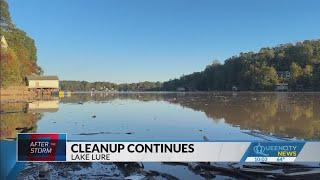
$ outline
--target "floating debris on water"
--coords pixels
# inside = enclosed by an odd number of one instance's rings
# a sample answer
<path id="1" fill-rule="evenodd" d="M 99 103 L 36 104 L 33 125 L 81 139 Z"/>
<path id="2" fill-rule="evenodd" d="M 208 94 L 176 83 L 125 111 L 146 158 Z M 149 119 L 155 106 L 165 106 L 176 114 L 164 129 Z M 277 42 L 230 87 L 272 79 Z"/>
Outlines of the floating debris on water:
<path id="1" fill-rule="evenodd" d="M 106 134 L 125 134 L 130 135 L 135 133 L 133 132 L 93 132 L 89 133 L 85 133 L 73 134 L 74 135 L 91 135 Z"/>
<path id="2" fill-rule="evenodd" d="M 42 179 L 49 179 L 50 178 L 49 169 L 49 165 L 46 163 L 42 165 L 39 170 L 39 178 Z"/>
<path id="3" fill-rule="evenodd" d="M 203 140 L 206 141 L 211 141 L 205 136 L 203 136 Z"/>

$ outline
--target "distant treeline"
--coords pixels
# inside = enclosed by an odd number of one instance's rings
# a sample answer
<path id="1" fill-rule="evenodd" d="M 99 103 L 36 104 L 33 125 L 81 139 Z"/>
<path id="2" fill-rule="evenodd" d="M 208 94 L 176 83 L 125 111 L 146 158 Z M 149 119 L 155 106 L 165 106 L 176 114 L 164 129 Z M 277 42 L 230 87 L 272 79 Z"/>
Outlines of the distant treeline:
<path id="1" fill-rule="evenodd" d="M 158 82 L 151 82 L 145 81 L 147 82 L 132 83 L 128 83 L 118 84 L 107 82 L 97 82 L 77 81 L 60 81 L 60 86 L 62 90 L 75 91 L 92 91 L 90 90 L 105 91 L 107 90 L 110 91 L 151 91 L 160 90 L 162 83 Z"/>
<path id="2" fill-rule="evenodd" d="M 163 83 L 157 82 L 144 82 L 128 84 L 117 84 L 106 82 L 97 82 L 91 83 L 84 81 L 61 81 L 61 88 L 64 90 L 83 91 L 108 89 L 108 90 L 131 91 L 148 91 L 157 90 L 174 91 L 178 90 L 193 91 L 231 90 L 235 88 L 238 90 L 251 90 L 255 91 L 264 90 L 269 91 L 275 89 L 276 85 L 281 84 L 288 84 L 289 90 L 307 90 L 320 91 L 320 40 L 307 40 L 293 44 L 286 44 L 271 48 L 263 48 L 258 52 L 239 53 L 239 56 L 234 56 L 228 59 L 222 64 L 218 61 L 214 61 L 212 64 L 207 66 L 204 71 L 198 72 L 183 76 L 178 79 L 169 80 Z M 289 74 L 289 76 L 284 77 L 279 74 Z"/>
<path id="3" fill-rule="evenodd" d="M 7 43 L 8 47 L 1 47 L 0 70 L 0 87 L 6 87 L 10 85 L 18 85 L 24 83 L 25 76 L 33 74 L 41 74 L 42 70 L 37 64 L 36 48 L 34 40 L 28 36 L 24 31 L 16 27 L 12 21 L 8 9 L 8 3 L 4 0 L 0 0 L 0 37 L 4 37 L 4 38 Z"/>
<path id="4" fill-rule="evenodd" d="M 234 56 L 228 59 L 222 64 L 216 61 L 206 67 L 204 71 L 198 72 L 183 76 L 178 79 L 174 79 L 163 83 L 162 90 L 177 90 L 177 89 L 209 91 L 214 90 L 232 90 L 232 88 L 236 88 L 239 90 L 273 90 L 278 83 L 288 84 L 290 90 L 320 90 L 320 40 L 307 40 L 293 44 L 286 44 L 271 48 L 263 48 L 258 52 L 239 53 L 239 56 Z M 279 72 L 286 73 L 290 73 L 289 77 L 284 78 L 278 75 Z"/>

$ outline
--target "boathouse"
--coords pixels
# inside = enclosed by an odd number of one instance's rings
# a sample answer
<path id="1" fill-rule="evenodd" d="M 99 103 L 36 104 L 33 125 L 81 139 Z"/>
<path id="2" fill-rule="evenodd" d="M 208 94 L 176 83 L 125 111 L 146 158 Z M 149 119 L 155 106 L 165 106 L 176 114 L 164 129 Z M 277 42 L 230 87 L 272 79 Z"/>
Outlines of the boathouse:
<path id="1" fill-rule="evenodd" d="M 37 93 L 47 94 L 51 94 L 59 91 L 59 80 L 57 76 L 40 76 L 32 75 L 26 77 L 27 85 L 28 89 Z"/>

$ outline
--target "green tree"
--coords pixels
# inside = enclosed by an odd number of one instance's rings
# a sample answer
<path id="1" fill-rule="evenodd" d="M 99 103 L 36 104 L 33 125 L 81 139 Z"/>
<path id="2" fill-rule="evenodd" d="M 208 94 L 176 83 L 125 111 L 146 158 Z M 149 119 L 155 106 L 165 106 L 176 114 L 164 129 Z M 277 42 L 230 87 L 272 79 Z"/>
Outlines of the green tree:
<path id="1" fill-rule="evenodd" d="M 37 59 L 36 52 L 37 52 L 35 44 L 33 39 L 27 36 L 25 32 L 17 28 L 12 21 L 10 15 L 7 2 L 4 0 L 0 0 L 0 35 L 5 37 L 9 47 L 9 49 L 6 55 L 4 55 L 4 50 L 1 49 L 1 59 L 0 63 L 1 69 L 1 80 L 0 84 L 1 86 L 13 84 L 19 84 L 24 83 L 23 80 L 27 75 L 35 74 L 39 74 L 43 73 L 42 69 L 36 63 Z"/>
<path id="2" fill-rule="evenodd" d="M 258 85 L 259 89 L 264 90 L 273 90 L 278 82 L 278 76 L 276 70 L 272 67 L 264 66 L 259 70 L 258 79 L 257 77 Z"/>
<path id="3" fill-rule="evenodd" d="M 0 71 L 0 86 L 3 87 L 7 87 L 10 85 L 14 85 L 18 84 L 22 80 L 20 76 L 19 77 L 20 69 L 20 65 L 16 55 L 15 54 L 13 50 L 9 49 L 6 52 L 2 51 L 1 50 L 1 55 L 0 64 L 1 62 Z"/>
<path id="4" fill-rule="evenodd" d="M 216 63 L 207 66 L 204 71 L 198 72 L 183 76 L 181 78 L 167 81 L 163 83 L 163 90 L 176 90 L 177 87 L 186 87 L 190 86 L 195 87 L 195 90 L 231 90 L 231 86 L 236 86 L 241 90 L 272 90 L 274 85 L 278 82 L 277 71 L 290 71 L 292 75 L 289 81 L 291 89 L 295 89 L 298 84 L 303 86 L 312 88 L 315 90 L 319 90 L 320 83 L 319 80 L 318 64 L 320 64 L 320 40 L 308 40 L 294 44 L 285 44 L 271 48 L 269 47 L 263 48 L 257 53 L 253 52 L 241 53 L 237 56 L 231 57 L 225 60 L 224 64 Z M 287 78 L 282 78 L 280 82 L 288 82 Z"/>
<path id="5" fill-rule="evenodd" d="M 296 89 L 297 85 L 301 83 L 301 79 L 303 74 L 303 69 L 296 63 L 292 63 L 290 67 L 291 77 L 290 82 L 290 86 L 294 89 Z"/>
<path id="6" fill-rule="evenodd" d="M 309 65 L 306 65 L 304 69 L 303 70 L 303 83 L 304 87 L 309 88 L 312 86 L 313 74 L 313 66 Z"/>

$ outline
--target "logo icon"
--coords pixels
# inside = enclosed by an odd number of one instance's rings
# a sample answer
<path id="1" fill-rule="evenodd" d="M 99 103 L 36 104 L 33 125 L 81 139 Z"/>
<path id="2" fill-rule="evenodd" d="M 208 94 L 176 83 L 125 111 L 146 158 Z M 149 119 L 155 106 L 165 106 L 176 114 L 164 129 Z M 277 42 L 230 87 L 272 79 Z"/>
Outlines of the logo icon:
<path id="1" fill-rule="evenodd" d="M 254 152 L 259 155 L 266 156 L 267 156 L 269 155 L 265 153 L 266 149 L 264 145 L 263 147 L 259 142 L 259 144 L 253 147 Z"/>

